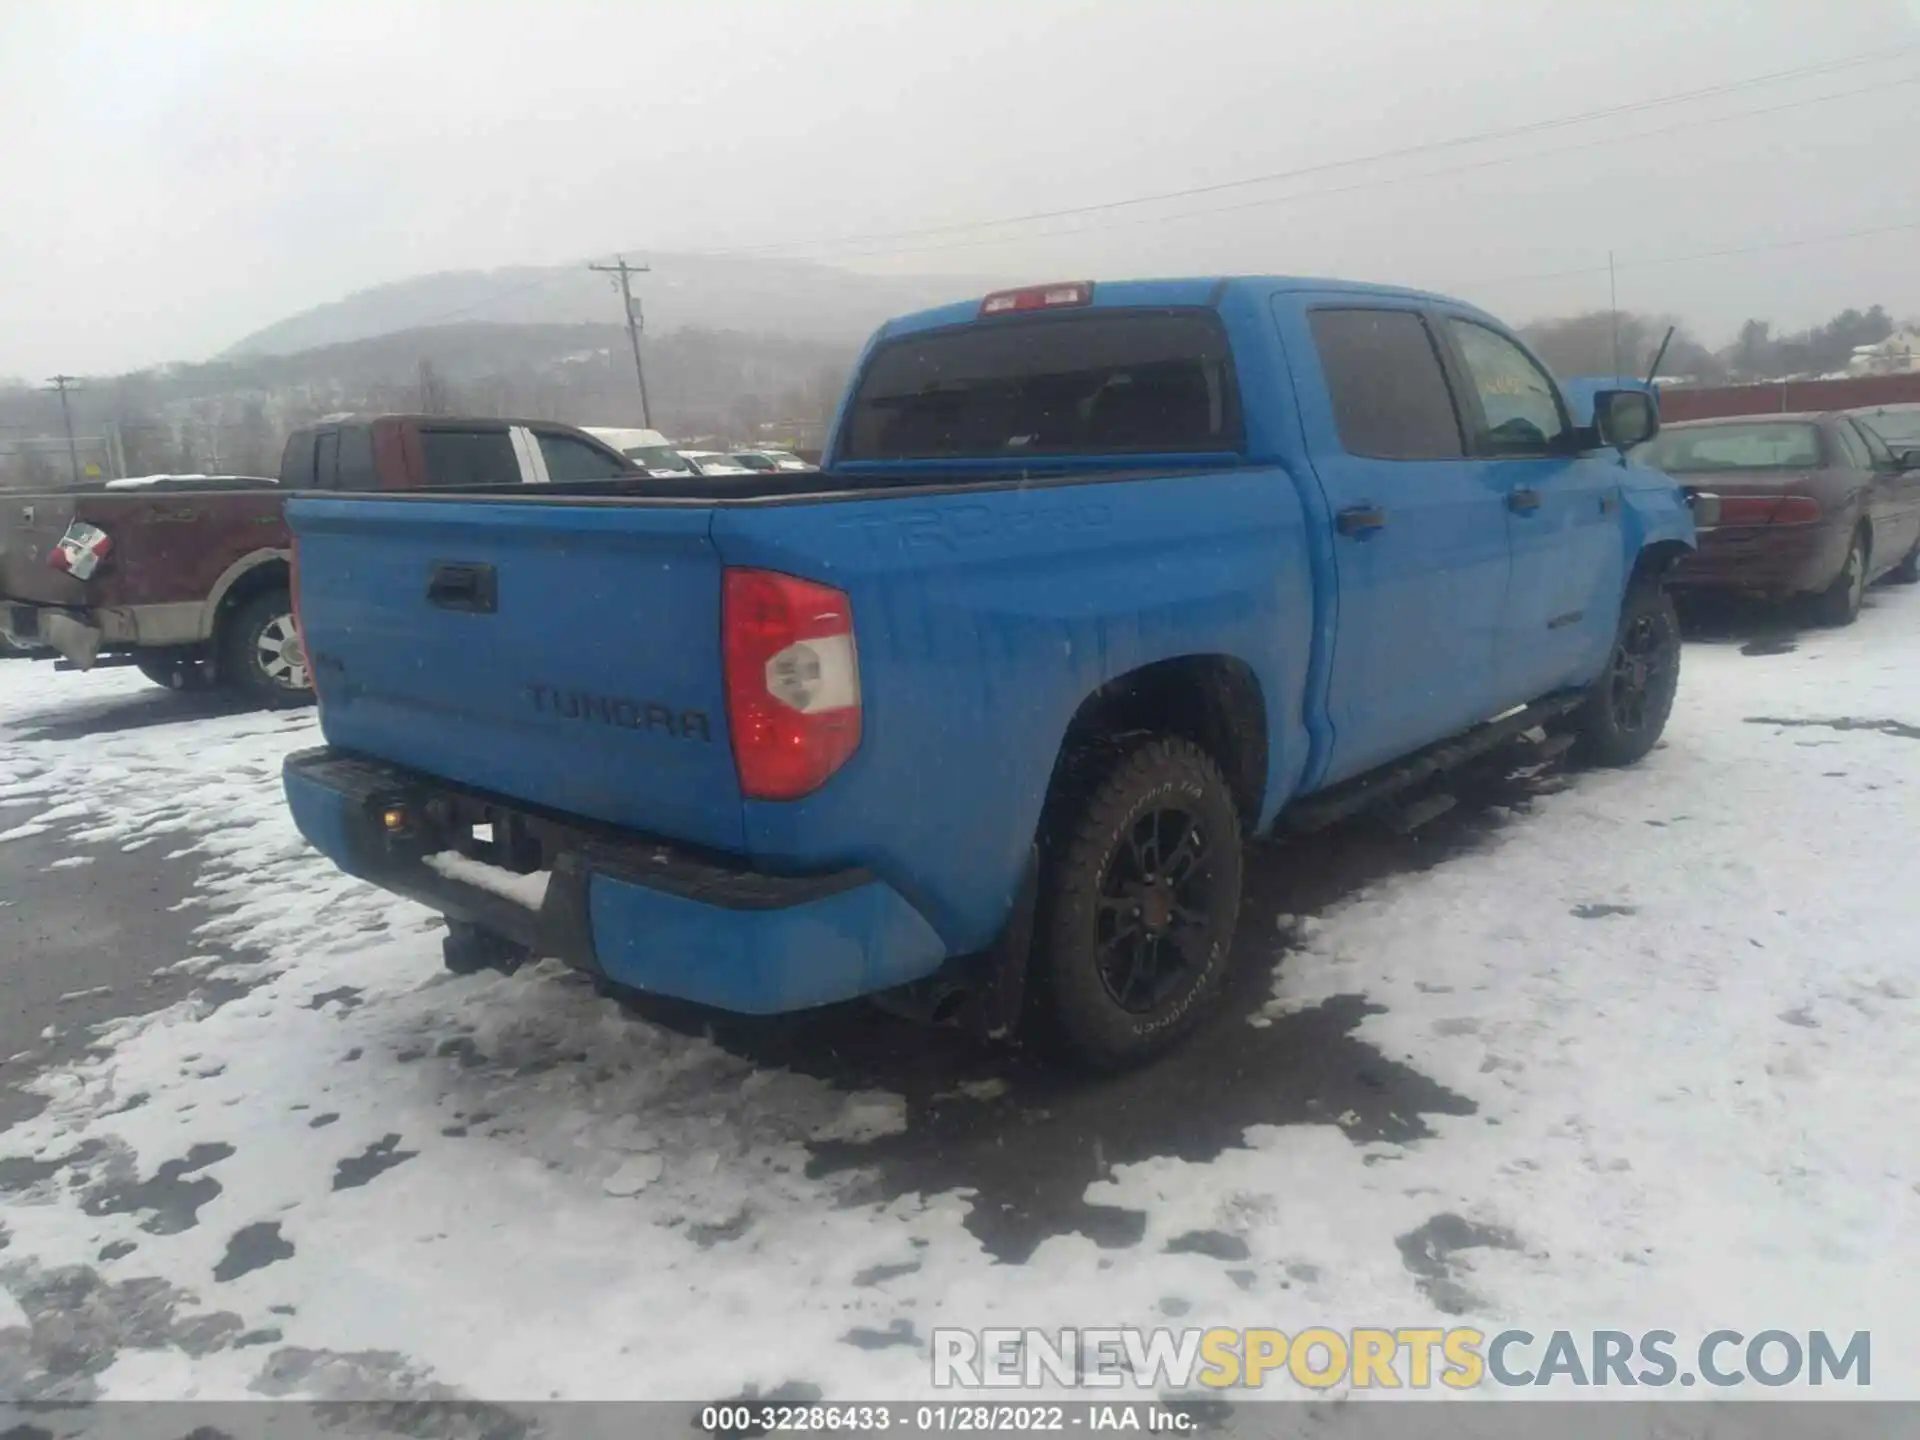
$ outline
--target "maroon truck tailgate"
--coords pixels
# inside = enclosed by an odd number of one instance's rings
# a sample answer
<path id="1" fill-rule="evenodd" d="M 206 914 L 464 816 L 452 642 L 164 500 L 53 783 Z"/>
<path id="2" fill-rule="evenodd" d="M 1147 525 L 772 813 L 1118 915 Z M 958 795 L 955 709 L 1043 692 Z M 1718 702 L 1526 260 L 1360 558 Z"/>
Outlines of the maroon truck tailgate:
<path id="1" fill-rule="evenodd" d="M 204 601 L 233 562 L 259 550 L 286 550 L 290 543 L 283 516 L 285 494 L 270 486 L 257 490 L 137 490 L 9 497 L 0 503 L 0 593 L 10 600 L 98 608 Z M 99 527 L 110 537 L 113 549 L 94 576 L 84 584 L 47 566 L 46 555 L 75 518 Z"/>
<path id="2" fill-rule="evenodd" d="M 76 495 L 0 495 L 0 597 L 10 600 L 51 605 L 76 605 L 84 602 L 83 583 L 47 564 L 47 555 L 67 530 L 74 514 Z"/>

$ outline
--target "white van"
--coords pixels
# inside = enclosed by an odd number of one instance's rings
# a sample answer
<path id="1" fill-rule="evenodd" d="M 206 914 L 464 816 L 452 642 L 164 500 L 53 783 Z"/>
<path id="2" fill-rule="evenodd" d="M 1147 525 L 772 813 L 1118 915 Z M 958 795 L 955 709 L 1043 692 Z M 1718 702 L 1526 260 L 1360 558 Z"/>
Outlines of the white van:
<path id="1" fill-rule="evenodd" d="M 632 459 L 653 476 L 683 475 L 694 473 L 693 468 L 662 433 L 651 429 L 594 427 L 588 426 L 581 429 Z"/>

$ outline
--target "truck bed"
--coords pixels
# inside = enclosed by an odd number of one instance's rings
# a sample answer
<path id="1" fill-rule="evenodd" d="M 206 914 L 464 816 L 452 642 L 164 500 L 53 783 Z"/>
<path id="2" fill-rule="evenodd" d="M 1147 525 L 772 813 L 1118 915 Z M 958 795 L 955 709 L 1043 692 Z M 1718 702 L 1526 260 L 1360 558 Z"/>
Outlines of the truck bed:
<path id="1" fill-rule="evenodd" d="M 1017 467 L 1004 464 L 874 466 L 784 474 L 761 472 L 739 475 L 654 477 L 557 483 L 534 487 L 522 485 L 469 486 L 359 494 L 354 499 L 429 504 L 453 499 L 534 505 L 568 502 L 591 504 L 716 507 L 880 498 L 906 494 L 934 495 L 1090 483 L 1111 483 L 1156 479 L 1204 470 L 1212 472 L 1242 464 L 1240 457 L 1204 456 L 1180 463 L 1123 466 L 1107 461 Z"/>

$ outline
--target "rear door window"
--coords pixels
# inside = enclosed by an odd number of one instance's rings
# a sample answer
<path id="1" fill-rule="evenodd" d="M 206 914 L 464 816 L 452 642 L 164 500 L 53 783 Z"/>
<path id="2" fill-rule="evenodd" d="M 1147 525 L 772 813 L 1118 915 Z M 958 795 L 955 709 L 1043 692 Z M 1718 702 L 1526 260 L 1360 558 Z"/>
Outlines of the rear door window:
<path id="1" fill-rule="evenodd" d="M 1855 420 L 1845 422 L 1853 428 L 1865 446 L 1874 468 L 1888 470 L 1897 469 L 1898 463 L 1891 449 L 1880 435 L 1868 425 Z"/>
<path id="2" fill-rule="evenodd" d="M 338 430 L 335 488 L 344 491 L 371 491 L 379 488 L 374 463 L 371 428 L 365 425 L 347 425 Z"/>
<path id="3" fill-rule="evenodd" d="M 572 436 L 536 432 L 536 437 L 551 483 L 608 479 L 632 473 L 612 456 Z"/>
<path id="4" fill-rule="evenodd" d="M 903 337 L 877 348 L 862 376 L 851 407 L 842 456 L 849 460 L 988 459 L 1238 451 L 1242 444 L 1239 394 L 1226 334 L 1213 311 L 1114 311 L 983 322 Z"/>
<path id="5" fill-rule="evenodd" d="M 483 429 L 432 428 L 421 431 L 420 440 L 426 473 L 424 483 L 430 488 L 518 485 L 523 479 L 506 427 Z"/>
<path id="6" fill-rule="evenodd" d="M 1432 336 L 1420 314 L 1404 310 L 1353 308 L 1313 310 L 1309 321 L 1329 393 L 1342 448 L 1353 456 L 1397 460 L 1458 459 L 1465 453 L 1457 408 Z"/>
<path id="7" fill-rule="evenodd" d="M 315 484 L 320 489 L 336 489 L 338 445 L 339 433 L 333 429 L 319 433 L 316 441 Z"/>
<path id="8" fill-rule="evenodd" d="M 1845 463 L 1852 468 L 1864 470 L 1873 468 L 1873 460 L 1865 441 L 1850 423 L 1842 421 L 1834 427 Z"/>
<path id="9" fill-rule="evenodd" d="M 312 488 L 315 480 L 315 432 L 307 429 L 293 432 L 289 438 L 284 452 L 279 475 L 281 484 L 288 488 Z"/>

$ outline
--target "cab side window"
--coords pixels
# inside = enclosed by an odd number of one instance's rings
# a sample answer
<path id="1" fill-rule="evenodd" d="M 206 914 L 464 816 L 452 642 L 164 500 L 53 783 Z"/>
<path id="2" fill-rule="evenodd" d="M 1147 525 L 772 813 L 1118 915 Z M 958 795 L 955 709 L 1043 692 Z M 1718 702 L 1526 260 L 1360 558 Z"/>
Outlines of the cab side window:
<path id="1" fill-rule="evenodd" d="M 1896 459 L 1888 445 L 1871 428 L 1851 419 L 1842 423 L 1850 429 L 1864 446 L 1872 468 L 1880 470 L 1893 470 L 1898 468 Z"/>
<path id="2" fill-rule="evenodd" d="M 630 473 L 627 468 L 612 456 L 574 437 L 544 432 L 534 432 L 550 479 L 554 483 L 611 479 Z"/>
<path id="3" fill-rule="evenodd" d="M 1342 448 L 1357 457 L 1397 460 L 1460 459 L 1465 453 L 1460 418 L 1432 336 L 1420 314 L 1408 310 L 1346 308 L 1313 310 L 1308 319 L 1328 389 Z"/>
<path id="4" fill-rule="evenodd" d="M 433 428 L 420 431 L 420 442 L 426 472 L 424 486 L 430 488 L 508 486 L 522 483 L 520 467 L 507 428 L 501 426 L 482 429 Z"/>
<path id="5" fill-rule="evenodd" d="M 364 492 L 380 489 L 375 469 L 371 427 L 363 424 L 344 425 L 338 432 L 337 451 L 337 465 L 333 485 L 341 491 Z"/>
<path id="6" fill-rule="evenodd" d="M 338 448 L 338 432 L 333 429 L 319 433 L 316 443 L 315 484 L 318 489 L 336 489 L 336 479 Z"/>
<path id="7" fill-rule="evenodd" d="M 1841 421 L 1834 425 L 1834 436 L 1837 442 L 1838 458 L 1841 463 L 1852 469 L 1865 470 L 1872 468 L 1871 458 L 1864 442 L 1849 423 Z"/>
<path id="8" fill-rule="evenodd" d="M 1446 322 L 1480 406 L 1484 422 L 1476 438 L 1475 453 L 1498 457 L 1538 456 L 1552 453 L 1566 442 L 1572 428 L 1551 377 L 1523 350 L 1506 337 L 1478 323 L 1451 317 Z"/>

